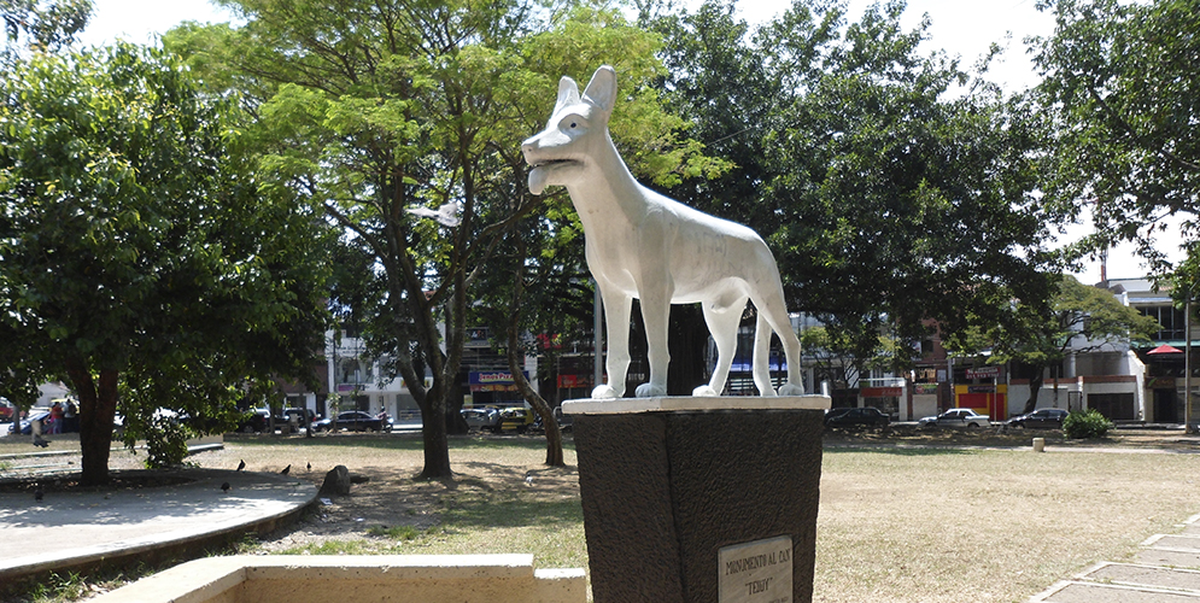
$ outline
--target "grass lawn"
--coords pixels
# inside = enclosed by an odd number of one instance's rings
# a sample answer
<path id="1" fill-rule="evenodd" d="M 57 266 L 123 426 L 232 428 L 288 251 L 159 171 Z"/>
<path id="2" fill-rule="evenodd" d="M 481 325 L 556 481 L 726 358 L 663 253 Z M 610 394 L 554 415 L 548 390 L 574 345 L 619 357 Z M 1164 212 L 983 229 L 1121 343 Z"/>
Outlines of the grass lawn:
<path id="1" fill-rule="evenodd" d="M 850 447 L 829 447 L 824 455 L 816 560 L 815 600 L 831 602 L 902 602 L 1021 601 L 1093 562 L 1125 558 L 1146 538 L 1200 512 L 1200 455 L 1151 453 L 1137 450 L 1114 452 L 999 450 Z M 345 463 L 368 474 L 385 466 L 401 466 L 394 476 L 410 494 L 424 490 L 438 522 L 418 529 L 377 527 L 364 538 L 302 545 L 284 552 L 416 553 L 531 552 L 539 567 L 586 567 L 586 554 L 572 449 L 567 451 L 568 469 L 547 471 L 540 464 L 544 444 L 533 438 L 470 439 L 452 441 L 452 460 L 458 476 L 453 482 L 424 484 L 406 479 L 419 468 L 419 450 L 413 441 L 396 450 L 387 439 L 369 446 L 312 446 L 327 458 L 349 453 L 357 464 Z M 230 441 L 226 455 L 271 459 L 265 453 L 279 445 L 246 447 Z M 284 449 L 272 468 L 298 452 Z M 538 472 L 532 487 L 522 481 L 528 471 Z"/>
<path id="2" fill-rule="evenodd" d="M 831 602 L 901 602 L 1022 601 L 1095 561 L 1122 559 L 1134 553 L 1136 545 L 1155 532 L 1172 530 L 1174 525 L 1200 511 L 1200 491 L 1195 480 L 1200 470 L 1200 455 L 1121 452 L 1051 452 L 976 450 L 891 450 L 828 448 L 824 457 L 816 558 L 815 600 Z"/>
<path id="3" fill-rule="evenodd" d="M 1149 534 L 1163 532 L 1200 511 L 1200 454 L 1161 454 L 1134 447 L 1119 447 L 1103 453 L 1050 445 L 1052 452 L 958 448 L 903 448 L 876 441 L 855 443 L 839 440 L 824 455 L 816 555 L 815 602 L 1019 602 L 1096 561 L 1125 559 Z M 567 468 L 543 467 L 544 441 L 533 437 L 451 438 L 451 459 L 456 475 L 453 480 L 413 481 L 421 465 L 420 439 L 412 436 L 320 436 L 316 439 L 230 436 L 223 451 L 205 452 L 190 459 L 202 466 L 232 468 L 243 458 L 251 471 L 275 471 L 292 464 L 292 475 L 319 482 L 327 469 L 339 463 L 372 479 L 284 534 L 243 546 L 250 552 L 306 554 L 534 553 L 537 568 L 588 566 L 578 494 L 575 453 L 568 439 Z"/>

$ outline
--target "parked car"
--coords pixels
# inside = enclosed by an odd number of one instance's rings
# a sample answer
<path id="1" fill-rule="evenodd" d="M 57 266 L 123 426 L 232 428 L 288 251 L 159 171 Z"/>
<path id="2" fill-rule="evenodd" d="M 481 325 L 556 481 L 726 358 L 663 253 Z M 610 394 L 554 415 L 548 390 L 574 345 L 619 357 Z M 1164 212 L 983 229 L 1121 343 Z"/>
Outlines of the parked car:
<path id="1" fill-rule="evenodd" d="M 500 414 L 498 410 L 494 408 L 464 408 L 460 412 L 466 421 L 469 428 L 478 429 L 482 431 L 500 432 Z"/>
<path id="2" fill-rule="evenodd" d="M 256 408 L 246 412 L 248 413 L 239 425 L 237 431 L 244 433 L 259 433 L 266 432 L 270 426 L 270 413 L 269 409 L 263 408 Z M 275 416 L 276 428 L 282 427 L 288 420 L 282 416 Z"/>
<path id="3" fill-rule="evenodd" d="M 317 421 L 313 424 L 314 431 L 322 431 L 331 430 L 335 425 L 338 430 L 359 431 L 373 431 L 377 432 L 390 431 L 392 426 L 390 422 L 379 416 L 362 411 L 343 411 L 333 419 L 328 418 Z"/>
<path id="4" fill-rule="evenodd" d="M 919 420 L 918 425 L 923 428 L 941 427 L 974 429 L 990 426 L 990 416 L 977 414 L 973 409 L 961 408 L 955 408 L 942 413 L 936 416 L 925 417 Z"/>
<path id="5" fill-rule="evenodd" d="M 559 425 L 561 431 L 565 432 L 569 432 L 573 430 L 573 416 L 564 413 L 561 406 L 556 406 L 552 412 Z"/>
<path id="6" fill-rule="evenodd" d="M 0 398 L 0 421 L 6 422 L 13 421 L 17 414 L 15 406 L 5 398 Z"/>
<path id="7" fill-rule="evenodd" d="M 534 422 L 535 413 L 528 409 L 520 407 L 500 409 L 500 420 L 499 431 L 514 431 L 518 433 L 523 433 L 528 430 Z"/>
<path id="8" fill-rule="evenodd" d="M 12 422 L 9 427 L 9 433 L 15 434 L 28 435 L 32 435 L 32 422 L 44 420 L 50 416 L 50 410 L 41 408 L 39 409 L 32 409 L 27 416 L 18 420 Z"/>
<path id="9" fill-rule="evenodd" d="M 831 420 L 850 411 L 854 407 L 840 407 L 836 408 L 826 409 L 824 418 L 825 424 L 828 424 L 830 420 Z"/>
<path id="10" fill-rule="evenodd" d="M 873 426 L 887 426 L 891 423 L 889 416 L 875 407 L 848 408 L 845 412 L 839 412 L 825 418 L 825 426 L 830 427 Z"/>
<path id="11" fill-rule="evenodd" d="M 297 427 L 302 428 L 317 421 L 318 417 L 312 409 L 304 408 L 293 408 L 284 409 L 284 420 L 290 422 L 294 416 L 297 421 Z"/>
<path id="12" fill-rule="evenodd" d="M 556 406 L 551 409 L 551 413 L 561 433 L 567 433 L 573 431 L 573 416 L 563 413 L 561 407 Z M 535 433 L 545 433 L 545 427 L 542 416 L 531 410 L 533 417 L 533 423 L 527 427 L 528 431 Z"/>
<path id="13" fill-rule="evenodd" d="M 1061 429 L 1068 412 L 1064 409 L 1052 408 L 1043 408 L 1030 413 L 1025 414 L 1012 418 L 1006 424 L 1011 427 L 1036 428 Z"/>

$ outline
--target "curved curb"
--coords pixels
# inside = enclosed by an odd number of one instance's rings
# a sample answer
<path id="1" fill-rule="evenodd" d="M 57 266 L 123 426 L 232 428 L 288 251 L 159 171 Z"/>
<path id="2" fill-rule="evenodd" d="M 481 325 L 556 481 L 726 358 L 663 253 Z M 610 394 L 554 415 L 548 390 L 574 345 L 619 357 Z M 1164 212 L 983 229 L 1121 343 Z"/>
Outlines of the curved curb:
<path id="1" fill-rule="evenodd" d="M 0 568 L 0 583 L 50 571 L 78 570 L 135 560 L 151 562 L 193 554 L 234 540 L 248 533 L 263 533 L 295 520 L 317 498 L 316 486 L 300 479 L 276 474 L 204 469 L 185 469 L 166 472 L 190 479 L 186 484 L 110 492 L 50 493 L 39 503 L 26 494 L 0 494 Z M 220 488 L 226 481 L 231 486 L 227 493 Z"/>

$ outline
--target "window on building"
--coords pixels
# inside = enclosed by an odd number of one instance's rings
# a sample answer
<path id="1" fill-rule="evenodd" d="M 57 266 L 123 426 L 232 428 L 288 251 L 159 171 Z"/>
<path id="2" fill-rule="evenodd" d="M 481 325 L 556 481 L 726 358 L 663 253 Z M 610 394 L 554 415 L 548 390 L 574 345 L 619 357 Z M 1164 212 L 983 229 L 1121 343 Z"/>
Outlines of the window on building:
<path id="1" fill-rule="evenodd" d="M 1185 324 L 1183 311 L 1168 305 L 1161 306 L 1139 307 L 1139 312 L 1156 320 L 1162 328 L 1153 339 L 1160 341 L 1184 339 Z"/>
<path id="2" fill-rule="evenodd" d="M 922 359 L 933 355 L 935 347 L 933 339 L 925 339 L 920 342 L 920 352 Z"/>
<path id="3" fill-rule="evenodd" d="M 1016 360 L 1009 365 L 1010 375 L 1013 379 L 1031 379 L 1035 377 L 1039 368 Z M 1043 373 L 1043 377 L 1052 378 L 1060 377 L 1064 375 L 1064 368 L 1062 362 L 1054 363 L 1047 367 Z"/>
<path id="4" fill-rule="evenodd" d="M 914 370 L 914 383 L 937 383 L 937 374 L 938 372 L 936 368 L 921 367 Z"/>

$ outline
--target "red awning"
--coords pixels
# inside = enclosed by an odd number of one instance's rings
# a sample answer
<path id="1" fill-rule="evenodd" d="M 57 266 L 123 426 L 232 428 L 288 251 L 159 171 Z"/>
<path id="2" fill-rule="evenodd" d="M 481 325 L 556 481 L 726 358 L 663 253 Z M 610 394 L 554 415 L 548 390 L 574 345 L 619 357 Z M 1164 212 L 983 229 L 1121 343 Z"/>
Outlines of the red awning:
<path id="1" fill-rule="evenodd" d="M 1164 344 L 1146 353 L 1148 355 L 1171 354 L 1181 354 L 1184 352 L 1179 349 L 1169 345 Z"/>

